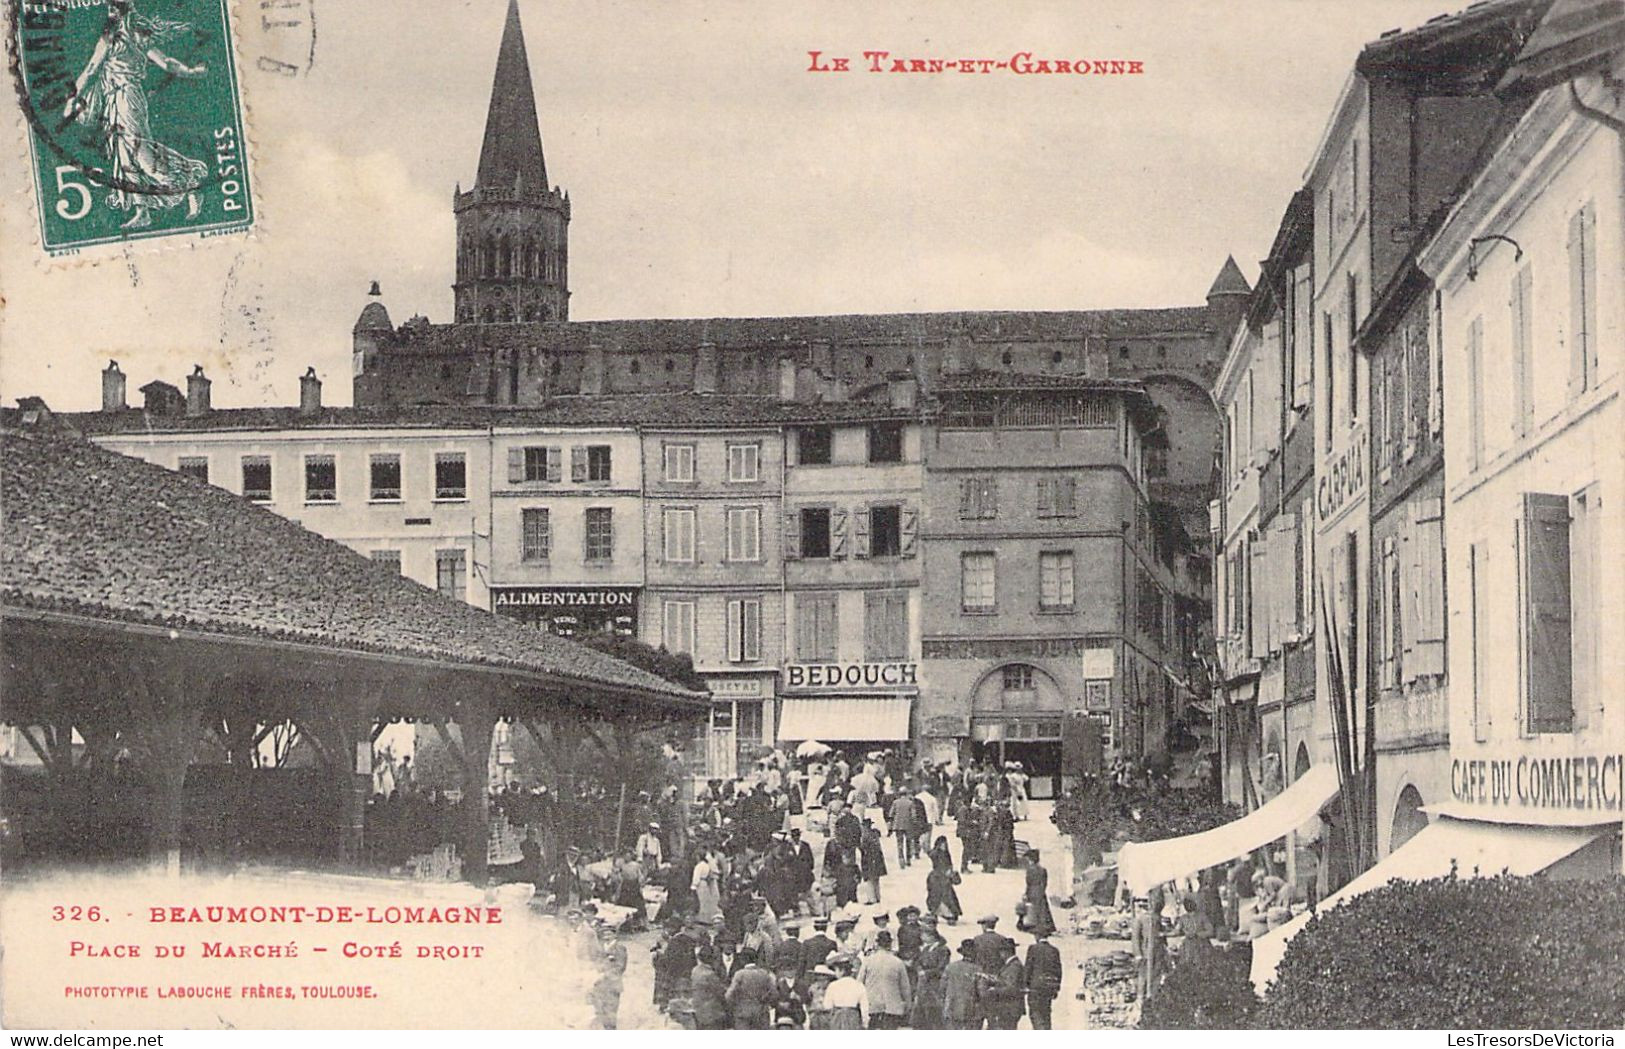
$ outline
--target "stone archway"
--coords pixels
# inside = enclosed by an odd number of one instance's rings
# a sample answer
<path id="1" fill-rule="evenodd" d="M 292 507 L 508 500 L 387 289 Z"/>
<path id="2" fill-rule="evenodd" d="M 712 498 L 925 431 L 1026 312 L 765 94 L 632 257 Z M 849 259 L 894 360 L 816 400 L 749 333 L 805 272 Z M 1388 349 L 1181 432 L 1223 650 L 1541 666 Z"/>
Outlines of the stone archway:
<path id="1" fill-rule="evenodd" d="M 1403 845 L 1428 825 L 1429 820 L 1422 808 L 1424 800 L 1414 785 L 1407 784 L 1399 794 L 1395 807 L 1389 843 L 1389 853 Z"/>
<path id="2" fill-rule="evenodd" d="M 1293 779 L 1295 781 L 1303 775 L 1311 768 L 1312 764 L 1306 742 L 1299 742 L 1294 763 Z"/>

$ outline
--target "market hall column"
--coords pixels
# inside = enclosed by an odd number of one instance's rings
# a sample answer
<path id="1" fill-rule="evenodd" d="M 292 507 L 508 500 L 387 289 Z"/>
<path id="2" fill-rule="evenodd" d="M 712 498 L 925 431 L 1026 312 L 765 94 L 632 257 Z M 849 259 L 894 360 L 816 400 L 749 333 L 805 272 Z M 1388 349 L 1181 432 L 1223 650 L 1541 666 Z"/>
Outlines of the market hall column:
<path id="1" fill-rule="evenodd" d="M 463 832 L 463 878 L 476 886 L 483 886 L 487 880 L 489 827 L 489 763 L 496 718 L 494 697 L 483 684 L 475 684 L 456 701 L 454 718 L 459 728 L 462 742 Z"/>

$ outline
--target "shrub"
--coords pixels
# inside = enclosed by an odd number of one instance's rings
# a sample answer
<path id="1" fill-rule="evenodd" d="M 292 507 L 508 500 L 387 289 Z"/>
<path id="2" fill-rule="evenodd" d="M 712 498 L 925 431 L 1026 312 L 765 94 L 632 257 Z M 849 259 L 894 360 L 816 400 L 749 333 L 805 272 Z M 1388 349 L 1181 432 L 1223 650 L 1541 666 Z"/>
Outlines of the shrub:
<path id="1" fill-rule="evenodd" d="M 1199 833 L 1241 818 L 1243 810 L 1199 793 L 1158 789 L 1146 786 L 1120 787 L 1105 777 L 1093 777 L 1057 801 L 1051 819 L 1062 833 L 1073 836 L 1075 852 L 1087 863 L 1098 863 L 1102 851 L 1110 848 L 1115 840 L 1150 841 Z"/>
<path id="2" fill-rule="evenodd" d="M 1625 1025 L 1625 880 L 1565 881 L 1504 876 L 1488 879 L 1443 878 L 1424 882 L 1394 882 L 1315 916 L 1291 942 L 1255 1020 L 1258 1026 L 1274 1028 L 1505 1029 L 1615 1029 Z"/>
<path id="3" fill-rule="evenodd" d="M 583 644 L 678 685 L 696 691 L 708 691 L 709 686 L 705 679 L 695 672 L 691 655 L 668 652 L 665 648 L 652 646 L 637 639 L 612 632 L 597 632 L 587 634 L 577 639 Z"/>
<path id="4" fill-rule="evenodd" d="M 1159 991 L 1143 1004 L 1138 1027 L 1143 1030 L 1183 1029 L 1248 1029 L 1259 1003 L 1250 980 L 1251 946 L 1242 941 L 1227 948 L 1184 953 L 1164 980 Z"/>

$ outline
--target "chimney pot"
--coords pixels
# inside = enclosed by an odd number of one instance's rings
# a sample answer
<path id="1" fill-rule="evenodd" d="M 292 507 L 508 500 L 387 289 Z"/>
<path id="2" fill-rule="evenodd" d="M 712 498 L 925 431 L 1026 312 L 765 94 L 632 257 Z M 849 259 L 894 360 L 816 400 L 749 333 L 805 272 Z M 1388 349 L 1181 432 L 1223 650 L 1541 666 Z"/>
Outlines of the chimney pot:
<path id="1" fill-rule="evenodd" d="M 107 368 L 102 371 L 102 410 L 106 412 L 122 411 L 127 407 L 126 392 L 126 377 L 115 360 L 110 360 Z"/>
<path id="2" fill-rule="evenodd" d="M 211 410 L 211 381 L 206 376 L 201 365 L 195 365 L 194 370 L 187 378 L 186 411 L 187 416 L 202 416 Z"/>

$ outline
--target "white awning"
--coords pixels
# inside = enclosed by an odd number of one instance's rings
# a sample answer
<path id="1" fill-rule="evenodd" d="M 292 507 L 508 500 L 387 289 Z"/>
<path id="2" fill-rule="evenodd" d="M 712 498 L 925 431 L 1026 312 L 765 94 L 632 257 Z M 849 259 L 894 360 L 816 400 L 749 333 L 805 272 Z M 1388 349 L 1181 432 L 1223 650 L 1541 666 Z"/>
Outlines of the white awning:
<path id="1" fill-rule="evenodd" d="M 1508 825 L 1440 818 L 1426 827 L 1384 859 L 1319 904 L 1322 912 L 1395 879 L 1417 881 L 1449 875 L 1453 864 L 1459 877 L 1495 876 L 1504 872 L 1523 877 L 1541 872 L 1601 836 L 1612 832 L 1614 827 L 1558 828 Z M 1306 912 L 1253 941 L 1251 980 L 1260 993 L 1273 978 L 1289 942 L 1313 917 Z"/>
<path id="2" fill-rule="evenodd" d="M 1119 878 L 1138 896 L 1142 896 L 1152 887 L 1231 860 L 1282 837 L 1295 830 L 1315 816 L 1338 792 L 1337 770 L 1329 765 L 1316 765 L 1269 802 L 1241 818 L 1209 831 L 1177 838 L 1123 845 L 1118 858 Z"/>
<path id="3" fill-rule="evenodd" d="M 782 698 L 778 738 L 782 741 L 816 740 L 893 742 L 909 739 L 910 697 L 840 697 L 836 698 Z"/>

